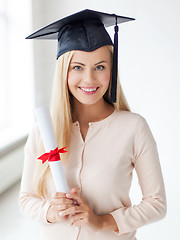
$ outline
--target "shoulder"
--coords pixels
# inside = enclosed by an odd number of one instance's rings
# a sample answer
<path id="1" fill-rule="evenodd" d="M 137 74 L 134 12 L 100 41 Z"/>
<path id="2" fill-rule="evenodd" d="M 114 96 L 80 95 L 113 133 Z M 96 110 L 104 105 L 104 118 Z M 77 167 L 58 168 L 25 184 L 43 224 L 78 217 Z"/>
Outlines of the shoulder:
<path id="1" fill-rule="evenodd" d="M 115 129 L 116 127 L 116 131 L 119 131 L 120 133 L 124 133 L 130 136 L 142 136 L 147 135 L 145 134 L 151 135 L 151 131 L 147 122 L 145 118 L 142 116 L 140 114 L 127 111 L 120 111 L 115 113 L 113 123 L 112 123 Z"/>
<path id="2" fill-rule="evenodd" d="M 135 138 L 135 136 L 141 134 L 146 130 L 148 129 L 148 125 L 146 121 L 140 114 L 127 111 L 115 111 L 110 119 L 110 120 L 106 126 L 106 130 L 110 132 L 107 134 L 111 134 L 114 136 L 120 136 L 120 137 L 129 139 L 131 138 Z"/>
<path id="3" fill-rule="evenodd" d="M 114 116 L 114 120 L 115 122 L 124 124 L 124 126 L 129 126 L 129 127 L 131 126 L 136 128 L 136 127 L 140 128 L 147 124 L 147 123 L 144 117 L 143 118 L 140 114 L 128 111 L 116 111 Z"/>
<path id="4" fill-rule="evenodd" d="M 38 127 L 37 123 L 34 123 L 34 124 L 31 129 L 29 133 L 29 137 L 27 138 L 31 138 L 35 139 L 40 137 L 39 127 Z"/>
<path id="5" fill-rule="evenodd" d="M 40 134 L 39 129 L 37 123 L 35 123 L 30 131 L 27 141 L 25 145 L 25 149 L 27 149 L 31 150 L 35 148 L 39 145 L 40 141 Z"/>
<path id="6" fill-rule="evenodd" d="M 117 123 L 122 124 L 124 129 L 125 129 L 126 133 L 128 133 L 132 136 L 133 136 L 136 142 L 141 142 L 145 141 L 153 144 L 156 143 L 153 135 L 148 123 L 147 123 L 146 119 L 139 114 L 131 112 L 123 111 L 121 112 L 117 112 Z"/>

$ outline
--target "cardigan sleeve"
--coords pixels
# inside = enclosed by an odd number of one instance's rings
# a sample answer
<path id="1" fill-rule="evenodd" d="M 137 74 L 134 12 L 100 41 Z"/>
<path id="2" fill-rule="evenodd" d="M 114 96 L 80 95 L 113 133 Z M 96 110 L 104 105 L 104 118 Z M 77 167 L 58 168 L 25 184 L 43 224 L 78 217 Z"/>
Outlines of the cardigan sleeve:
<path id="1" fill-rule="evenodd" d="M 49 202 L 47 199 L 39 198 L 35 194 L 33 177 L 35 169 L 37 158 L 38 135 L 38 130 L 36 125 L 33 130 L 29 136 L 26 144 L 24 150 L 24 164 L 22 177 L 21 182 L 21 186 L 20 190 L 19 199 L 18 198 L 20 210 L 22 214 L 35 220 L 40 221 L 44 223 L 48 223 L 46 219 L 46 215 L 49 207 Z"/>
<path id="2" fill-rule="evenodd" d="M 137 205 L 129 207 L 124 207 L 117 209 L 110 213 L 114 218 L 117 224 L 118 228 L 118 235 L 134 231 L 138 228 L 144 225 L 149 224 L 162 218 L 166 215 L 166 201 L 165 192 L 162 174 L 156 144 L 148 125 L 144 118 L 140 116 L 138 120 L 135 132 L 134 143 L 133 150 L 134 148 L 134 157 L 132 161 L 138 176 L 139 183 L 142 193 L 142 201 Z"/>

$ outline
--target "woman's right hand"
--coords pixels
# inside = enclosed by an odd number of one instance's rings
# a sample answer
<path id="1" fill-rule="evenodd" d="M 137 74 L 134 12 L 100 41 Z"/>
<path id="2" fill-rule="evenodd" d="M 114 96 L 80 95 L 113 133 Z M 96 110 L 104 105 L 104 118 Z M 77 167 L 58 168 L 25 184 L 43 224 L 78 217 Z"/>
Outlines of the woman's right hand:
<path id="1" fill-rule="evenodd" d="M 46 218 L 49 223 L 54 223 L 61 222 L 63 220 L 67 220 L 68 218 L 68 216 L 62 217 L 61 215 L 60 217 L 60 212 L 69 208 L 75 205 L 73 200 L 66 198 L 66 193 L 57 192 L 51 195 L 50 206 L 47 212 L 47 214 Z M 72 189 L 70 193 L 75 193 L 76 190 L 74 189 Z"/>

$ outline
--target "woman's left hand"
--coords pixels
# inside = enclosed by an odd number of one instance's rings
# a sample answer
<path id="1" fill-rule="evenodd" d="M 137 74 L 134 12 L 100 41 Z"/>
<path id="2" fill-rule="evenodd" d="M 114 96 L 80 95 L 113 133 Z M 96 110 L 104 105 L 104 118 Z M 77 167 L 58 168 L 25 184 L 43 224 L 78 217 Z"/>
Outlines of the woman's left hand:
<path id="1" fill-rule="evenodd" d="M 63 211 L 61 211 L 61 216 L 65 216 L 69 215 L 71 216 L 69 222 L 70 224 L 74 226 L 78 226 L 85 225 L 90 228 L 94 231 L 100 231 L 98 230 L 108 229 L 115 230 L 117 226 L 115 221 L 113 217 L 109 214 L 108 215 L 100 216 L 96 215 L 90 208 L 87 203 L 83 200 L 81 196 L 77 194 L 77 191 L 72 191 L 72 193 L 70 194 L 66 194 L 66 198 L 73 199 L 73 201 L 77 204 Z"/>

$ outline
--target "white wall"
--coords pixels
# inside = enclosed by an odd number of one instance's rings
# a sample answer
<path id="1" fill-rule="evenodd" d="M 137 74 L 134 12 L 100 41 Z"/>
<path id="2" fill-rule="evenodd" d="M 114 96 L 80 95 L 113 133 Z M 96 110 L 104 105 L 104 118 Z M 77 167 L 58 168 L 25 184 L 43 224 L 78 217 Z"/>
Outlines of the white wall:
<path id="1" fill-rule="evenodd" d="M 0 155 L 0 194 L 7 190 L 7 189 L 11 187 L 17 182 L 20 180 L 23 167 L 23 163 L 24 147 L 24 143 L 26 140 L 27 139 L 23 139 L 23 141 L 17 147 L 12 150 L 12 149 L 6 153 L 7 154 L 2 155 L 2 152 Z"/>
<path id="2" fill-rule="evenodd" d="M 178 0 L 113 0 L 109 1 L 103 0 L 99 1 L 95 0 L 73 1 L 68 0 L 64 1 L 53 0 L 49 1 L 39 0 L 33 0 L 34 31 L 62 17 L 80 10 L 87 8 L 136 18 L 136 22 L 127 23 L 120 26 L 119 58 L 120 76 L 125 93 L 132 110 L 139 113 L 146 118 L 156 139 L 159 151 L 160 159 L 164 177 L 167 194 L 168 208 L 168 212 L 165 219 L 157 223 L 139 229 L 137 236 L 139 240 L 144 240 L 161 239 L 165 240 L 174 239 L 180 239 L 179 229 L 180 209 L 180 195 L 179 188 L 180 176 L 179 172 L 180 168 L 179 157 L 179 140 L 180 130 L 179 126 L 180 118 L 180 110 L 179 106 L 180 98 L 178 94 L 180 89 L 180 71 L 179 64 L 180 48 L 179 44 L 180 40 L 180 25 L 179 16 L 180 4 Z M 36 98 L 36 105 L 45 104 L 49 102 L 50 90 L 54 72 L 56 51 L 56 43 L 52 41 L 35 40 L 34 42 L 35 48 L 35 76 Z M 135 183 L 132 188 L 136 191 L 137 187 Z"/>

